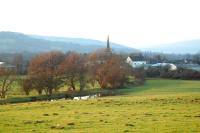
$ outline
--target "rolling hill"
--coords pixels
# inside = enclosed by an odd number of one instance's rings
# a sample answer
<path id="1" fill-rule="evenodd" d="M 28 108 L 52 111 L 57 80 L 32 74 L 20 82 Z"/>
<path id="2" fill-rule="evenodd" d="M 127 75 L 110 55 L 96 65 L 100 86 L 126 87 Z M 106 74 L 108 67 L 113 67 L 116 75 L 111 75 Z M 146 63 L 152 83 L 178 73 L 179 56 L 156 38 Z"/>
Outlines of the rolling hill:
<path id="1" fill-rule="evenodd" d="M 91 39 L 78 38 L 60 37 L 46 36 L 32 35 L 28 35 L 20 33 L 14 32 L 0 32 L 0 53 L 12 53 L 27 52 L 32 53 L 45 52 L 53 50 L 57 50 L 65 52 L 70 51 L 74 51 L 82 53 L 88 53 L 100 48 L 105 48 L 107 42 Z M 191 40 L 189 41 L 185 41 L 167 44 L 163 44 L 152 46 L 145 48 L 140 49 L 143 51 L 160 52 L 165 53 L 184 54 L 191 53 L 189 54 L 194 54 L 200 51 L 200 40 Z M 133 52 L 137 52 L 140 50 L 132 48 L 120 44 L 114 43 L 111 42 L 111 45 L 112 49 L 116 52 L 129 53 Z"/>
<path id="2" fill-rule="evenodd" d="M 8 53 L 27 52 L 36 53 L 40 52 L 44 52 L 53 50 L 57 50 L 65 52 L 70 51 L 74 51 L 82 53 L 87 53 L 100 48 L 104 48 L 106 46 L 106 42 L 95 40 L 90 39 L 74 38 L 54 37 L 41 36 L 33 35 L 26 35 L 21 33 L 11 32 L 0 32 L 0 53 Z M 113 43 L 111 43 L 111 46 L 115 52 L 123 52 L 127 53 L 137 51 L 136 49 L 124 46 L 119 44 Z"/>
<path id="3" fill-rule="evenodd" d="M 158 52 L 167 53 L 182 54 L 188 54 L 186 53 L 194 54 L 200 52 L 200 40 L 191 40 L 187 41 L 183 41 L 174 43 L 166 44 L 161 44 L 157 46 L 152 46 L 141 50 L 146 51 Z"/>

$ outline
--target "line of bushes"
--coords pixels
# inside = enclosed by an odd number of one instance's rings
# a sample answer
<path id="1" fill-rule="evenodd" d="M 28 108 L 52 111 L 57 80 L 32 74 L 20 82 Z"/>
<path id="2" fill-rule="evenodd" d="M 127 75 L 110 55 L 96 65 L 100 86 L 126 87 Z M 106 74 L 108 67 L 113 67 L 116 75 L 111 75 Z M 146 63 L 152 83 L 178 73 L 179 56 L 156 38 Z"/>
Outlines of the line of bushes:
<path id="1" fill-rule="evenodd" d="M 110 90 L 106 89 L 104 90 L 87 91 L 77 92 L 60 93 L 49 95 L 45 95 L 33 96 L 21 97 L 17 97 L 4 99 L 0 99 L 0 105 L 5 104 L 23 103 L 30 102 L 43 101 L 47 101 L 63 99 L 70 99 L 68 100 L 75 98 L 73 97 L 78 97 L 90 95 L 100 94 L 101 97 L 106 96 L 110 96 L 119 95 L 120 93 L 120 91 L 114 90 Z"/>
<path id="2" fill-rule="evenodd" d="M 200 78 L 200 73 L 199 71 L 183 68 L 177 68 L 177 70 L 173 70 L 173 71 L 171 70 L 167 67 L 159 67 L 153 68 L 155 67 L 152 67 L 148 68 L 145 72 L 147 77 L 154 78 L 161 78 L 176 79 L 191 80 L 199 80 Z"/>

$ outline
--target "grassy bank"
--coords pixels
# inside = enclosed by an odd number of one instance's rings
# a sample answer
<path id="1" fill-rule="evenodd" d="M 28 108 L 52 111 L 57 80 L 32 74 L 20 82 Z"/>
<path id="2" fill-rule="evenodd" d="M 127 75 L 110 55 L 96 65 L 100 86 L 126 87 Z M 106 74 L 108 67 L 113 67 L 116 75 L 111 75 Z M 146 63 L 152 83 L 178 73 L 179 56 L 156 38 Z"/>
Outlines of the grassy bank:
<path id="1" fill-rule="evenodd" d="M 127 95 L 106 97 L 84 101 L 63 100 L 50 102 L 42 102 L 24 103 L 16 104 L 0 105 L 0 132 L 57 132 L 86 133 L 90 132 L 94 133 L 105 132 L 115 133 L 128 132 L 194 132 L 200 132 L 200 81 L 166 80 L 155 79 L 146 81 L 145 85 L 136 87 L 130 86 L 127 88 L 119 90 Z"/>

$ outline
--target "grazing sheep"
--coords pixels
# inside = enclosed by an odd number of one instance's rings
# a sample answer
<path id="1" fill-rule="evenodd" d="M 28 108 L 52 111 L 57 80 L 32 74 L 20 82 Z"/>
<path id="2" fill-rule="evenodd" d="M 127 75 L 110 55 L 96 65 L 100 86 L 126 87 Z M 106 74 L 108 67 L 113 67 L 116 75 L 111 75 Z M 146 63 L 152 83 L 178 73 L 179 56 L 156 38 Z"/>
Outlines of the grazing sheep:
<path id="1" fill-rule="evenodd" d="M 78 97 L 74 97 L 73 100 L 80 100 L 82 98 Z"/>
<path id="2" fill-rule="evenodd" d="M 87 100 L 91 97 L 89 96 L 83 96 L 79 98 L 82 100 Z"/>
<path id="3" fill-rule="evenodd" d="M 74 97 L 73 100 L 84 100 L 93 99 L 101 96 L 101 94 L 95 94 L 93 95 L 84 96 L 78 97 Z"/>

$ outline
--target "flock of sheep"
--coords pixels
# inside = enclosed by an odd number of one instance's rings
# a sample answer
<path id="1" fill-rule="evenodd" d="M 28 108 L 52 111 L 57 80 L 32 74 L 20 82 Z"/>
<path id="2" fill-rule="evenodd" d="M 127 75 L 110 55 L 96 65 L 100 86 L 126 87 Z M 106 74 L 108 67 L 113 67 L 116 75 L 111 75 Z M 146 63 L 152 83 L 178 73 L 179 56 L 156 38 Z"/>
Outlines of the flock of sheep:
<path id="1" fill-rule="evenodd" d="M 74 97 L 73 100 L 84 100 L 93 99 L 101 96 L 99 95 L 101 94 L 96 94 L 92 95 L 84 96 Z"/>

